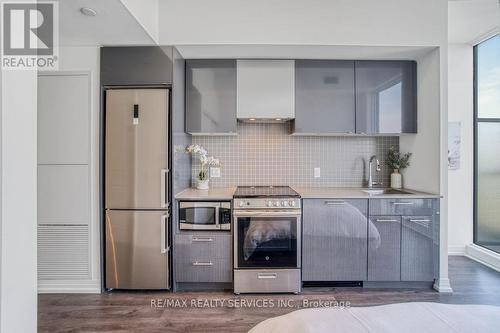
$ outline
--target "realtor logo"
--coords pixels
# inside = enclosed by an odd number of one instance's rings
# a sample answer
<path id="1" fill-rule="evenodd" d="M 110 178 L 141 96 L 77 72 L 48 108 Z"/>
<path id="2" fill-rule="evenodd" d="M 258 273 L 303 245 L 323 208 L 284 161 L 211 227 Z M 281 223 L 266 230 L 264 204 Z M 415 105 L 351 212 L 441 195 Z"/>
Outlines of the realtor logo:
<path id="1" fill-rule="evenodd" d="M 58 48 L 58 3 L 55 1 L 39 1 L 37 2 L 3 2 L 1 9 L 2 27 L 1 40 L 2 54 L 1 65 L 3 69 L 20 69 L 57 70 Z"/>

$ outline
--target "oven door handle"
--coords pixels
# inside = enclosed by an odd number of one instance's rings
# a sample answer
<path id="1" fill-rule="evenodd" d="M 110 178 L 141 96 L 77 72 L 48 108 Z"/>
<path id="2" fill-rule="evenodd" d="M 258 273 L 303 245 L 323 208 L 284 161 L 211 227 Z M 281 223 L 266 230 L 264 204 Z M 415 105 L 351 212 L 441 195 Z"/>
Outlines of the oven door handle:
<path id="1" fill-rule="evenodd" d="M 303 213 L 299 210 L 295 211 L 267 211 L 253 210 L 251 211 L 233 211 L 233 216 L 236 217 L 290 217 L 294 217 L 299 216 Z"/>

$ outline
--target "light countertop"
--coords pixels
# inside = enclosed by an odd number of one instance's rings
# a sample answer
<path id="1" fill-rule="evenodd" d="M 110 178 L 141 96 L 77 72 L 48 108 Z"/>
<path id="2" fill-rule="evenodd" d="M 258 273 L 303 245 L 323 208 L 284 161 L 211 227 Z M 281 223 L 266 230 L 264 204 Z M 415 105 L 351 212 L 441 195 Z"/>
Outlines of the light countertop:
<path id="1" fill-rule="evenodd" d="M 439 198 L 440 194 L 435 194 L 416 191 L 408 189 L 403 189 L 410 194 L 399 193 L 395 194 L 386 194 L 370 195 L 369 193 L 363 192 L 361 188 L 318 187 L 291 187 L 298 192 L 303 199 L 360 199 L 393 198 Z M 180 192 L 174 196 L 176 200 L 232 200 L 236 187 L 228 187 L 226 188 L 211 188 L 208 190 L 199 190 L 195 188 L 189 188 Z"/>
<path id="2" fill-rule="evenodd" d="M 402 189 L 406 192 L 411 192 L 407 194 L 402 193 L 392 194 L 386 194 L 370 195 L 369 193 L 363 192 L 361 188 L 347 188 L 325 187 L 291 187 L 297 192 L 298 192 L 303 199 L 330 199 L 334 198 L 345 199 L 359 199 L 394 198 L 439 198 L 440 194 L 435 194 L 416 191 L 408 189 Z"/>
<path id="3" fill-rule="evenodd" d="M 228 188 L 211 188 L 208 190 L 199 190 L 195 188 L 189 188 L 180 192 L 174 196 L 176 200 L 232 200 L 236 187 L 230 187 Z"/>

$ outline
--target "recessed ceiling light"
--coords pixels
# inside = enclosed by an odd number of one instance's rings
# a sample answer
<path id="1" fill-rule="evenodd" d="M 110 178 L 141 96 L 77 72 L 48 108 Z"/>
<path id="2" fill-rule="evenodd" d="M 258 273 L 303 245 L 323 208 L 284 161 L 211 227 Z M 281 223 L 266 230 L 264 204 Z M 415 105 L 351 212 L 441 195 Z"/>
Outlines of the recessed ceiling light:
<path id="1" fill-rule="evenodd" d="M 281 118 L 277 118 L 274 120 L 278 121 L 281 121 Z"/>
<path id="2" fill-rule="evenodd" d="M 257 119 L 253 118 L 248 119 L 251 121 L 255 121 Z"/>
<path id="3" fill-rule="evenodd" d="M 97 13 L 94 9 L 87 7 L 84 7 L 80 8 L 80 11 L 83 15 L 88 16 L 96 16 L 97 14 Z"/>

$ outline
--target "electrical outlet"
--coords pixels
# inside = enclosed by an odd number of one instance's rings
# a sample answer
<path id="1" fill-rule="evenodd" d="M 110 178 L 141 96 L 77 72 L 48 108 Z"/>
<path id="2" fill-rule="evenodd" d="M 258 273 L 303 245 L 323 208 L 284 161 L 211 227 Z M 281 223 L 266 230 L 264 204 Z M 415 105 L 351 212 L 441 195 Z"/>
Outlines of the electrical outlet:
<path id="1" fill-rule="evenodd" d="M 320 178 L 320 169 L 321 168 L 318 167 L 314 168 L 314 178 Z"/>
<path id="2" fill-rule="evenodd" d="M 210 176 L 213 178 L 220 178 L 221 176 L 221 169 L 218 167 L 211 167 L 210 170 Z"/>

